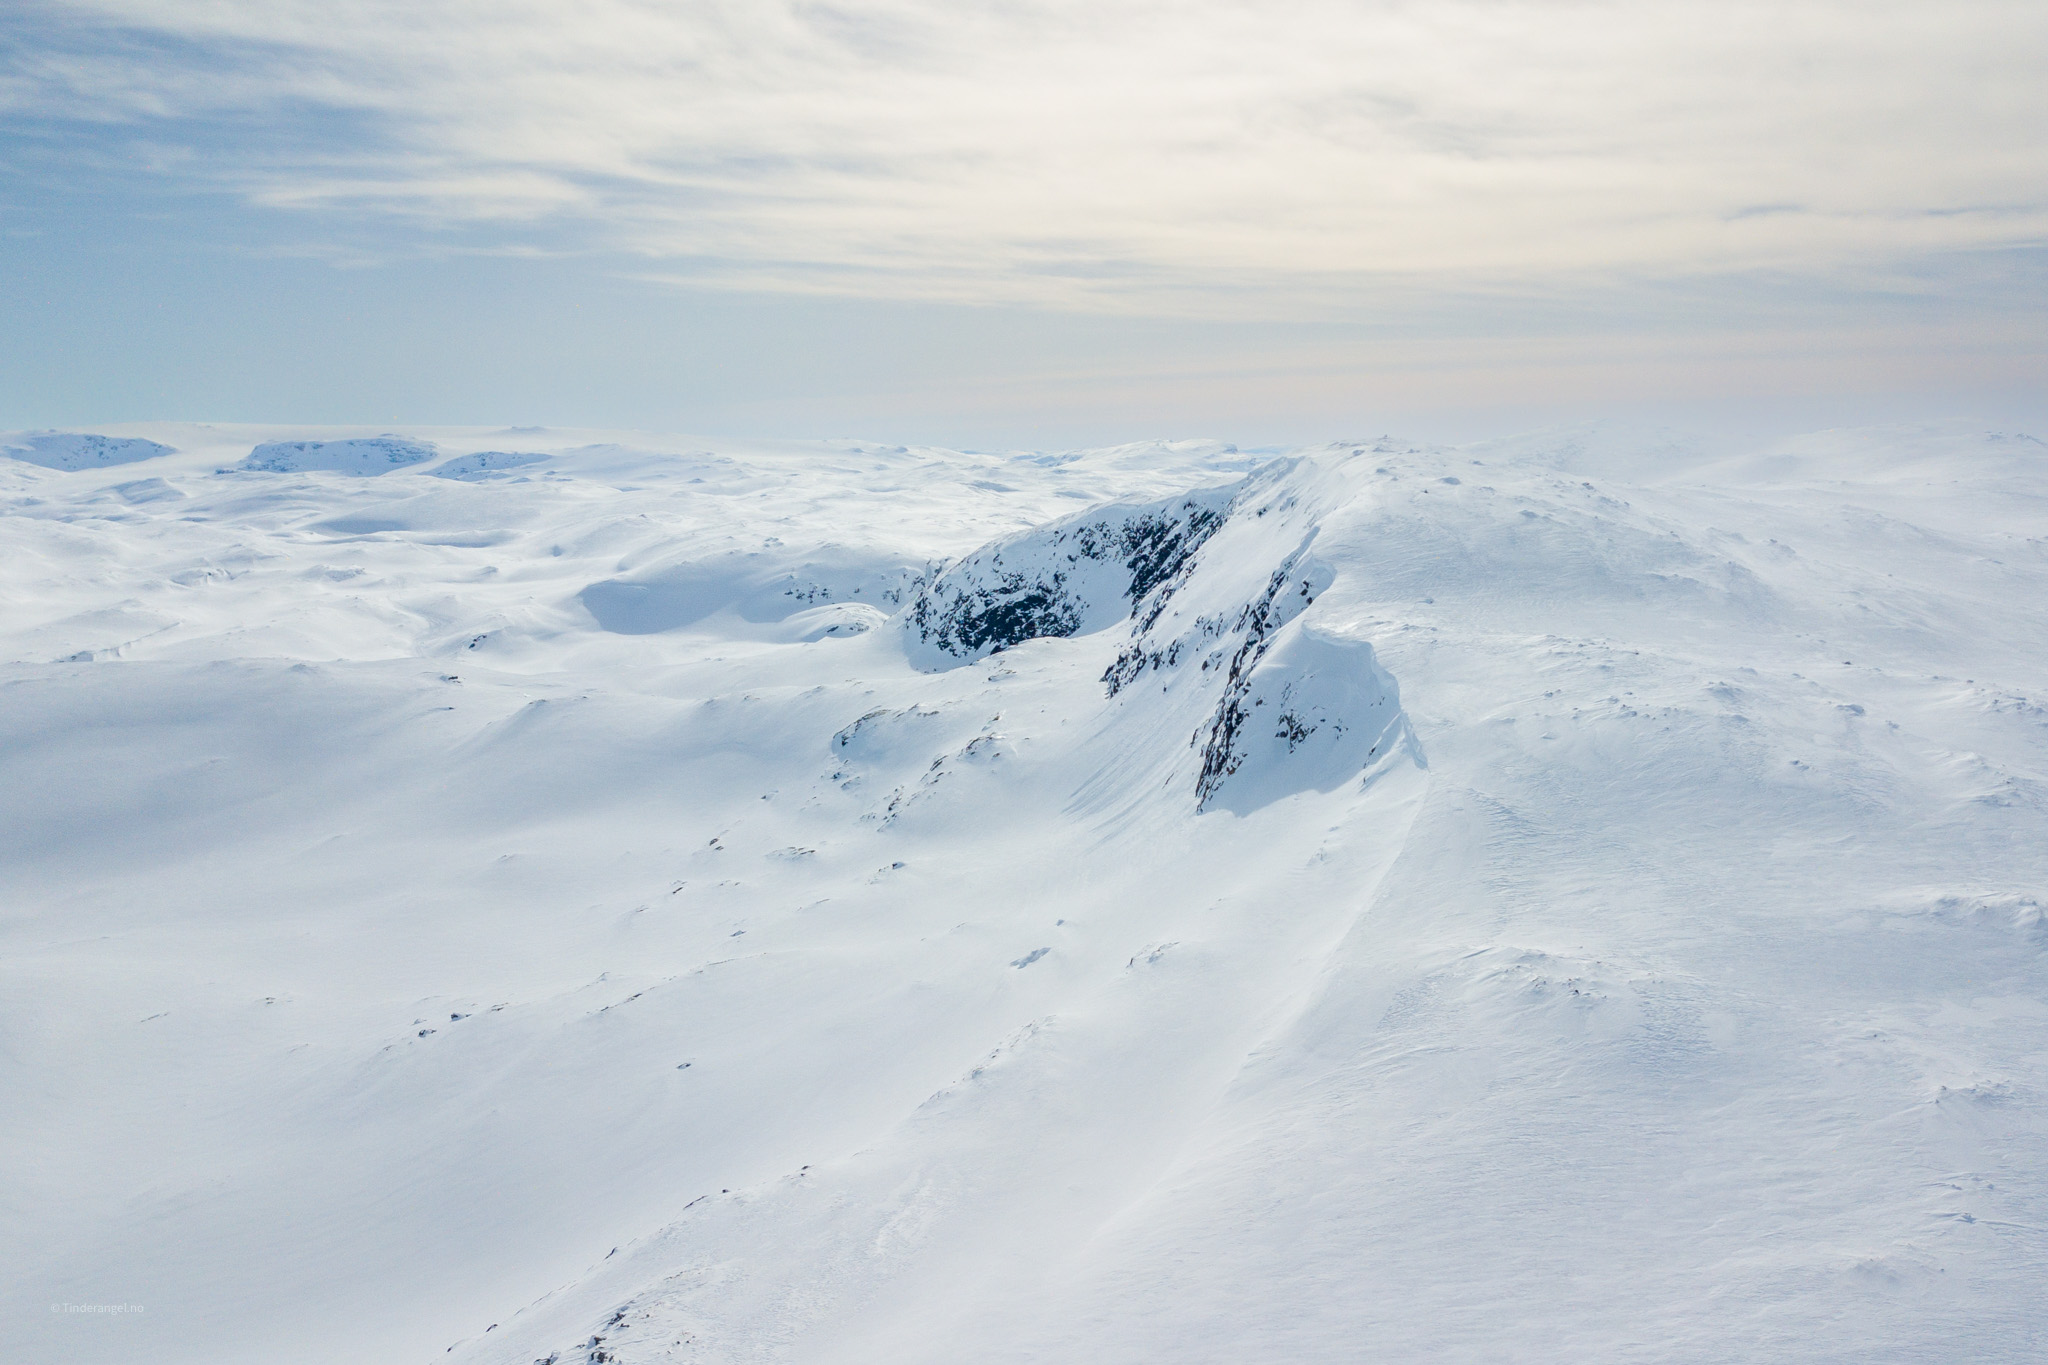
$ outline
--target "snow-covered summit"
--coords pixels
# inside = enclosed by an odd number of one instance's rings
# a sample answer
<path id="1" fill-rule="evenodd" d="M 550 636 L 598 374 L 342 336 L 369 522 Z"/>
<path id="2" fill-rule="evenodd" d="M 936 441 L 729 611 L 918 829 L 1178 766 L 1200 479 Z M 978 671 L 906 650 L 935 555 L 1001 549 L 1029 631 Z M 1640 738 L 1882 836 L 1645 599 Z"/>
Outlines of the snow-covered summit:
<path id="1" fill-rule="evenodd" d="M 373 476 L 434 460 L 438 453 L 434 444 L 387 434 L 375 437 L 332 440 L 271 441 L 257 445 L 239 467 L 246 470 L 275 473 L 321 471 Z M 486 466 L 485 460 L 470 456 L 480 470 Z"/>
<path id="2" fill-rule="evenodd" d="M 94 434 L 47 431 L 23 433 L 0 443 L 0 455 L 27 463 L 67 472 L 133 463 L 175 453 L 171 446 L 139 437 L 111 437 Z"/>

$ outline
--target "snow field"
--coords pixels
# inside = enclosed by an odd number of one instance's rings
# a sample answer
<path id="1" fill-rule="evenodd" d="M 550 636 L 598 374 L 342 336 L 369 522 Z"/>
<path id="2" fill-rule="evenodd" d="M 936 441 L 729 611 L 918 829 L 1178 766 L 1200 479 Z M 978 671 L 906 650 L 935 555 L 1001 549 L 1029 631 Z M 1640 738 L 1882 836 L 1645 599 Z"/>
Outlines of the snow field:
<path id="1" fill-rule="evenodd" d="M 0 459 L 7 553 L 0 589 L 0 930 L 5 936 L 7 1336 L 33 1359 L 590 1361 L 2031 1360 L 2044 1344 L 2048 901 L 2048 471 L 2039 442 L 1960 429 L 1831 433 L 1728 452 L 1596 429 L 1450 450 L 1368 441 L 1275 457 L 1193 442 L 1055 455 L 695 442 L 604 432 L 330 433 L 157 426 L 127 432 L 174 452 L 72 469 Z M 132 1314 L 52 1315 L 49 1303 L 141 1303 Z"/>

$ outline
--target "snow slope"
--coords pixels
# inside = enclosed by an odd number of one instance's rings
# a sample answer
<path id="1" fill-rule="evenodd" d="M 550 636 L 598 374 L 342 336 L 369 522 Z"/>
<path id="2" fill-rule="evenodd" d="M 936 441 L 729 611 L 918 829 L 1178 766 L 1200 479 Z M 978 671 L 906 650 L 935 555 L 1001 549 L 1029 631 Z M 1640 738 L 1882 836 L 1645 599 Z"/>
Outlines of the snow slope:
<path id="1" fill-rule="evenodd" d="M 154 425 L 122 432 L 175 448 L 139 469 L 0 464 L 0 886 L 4 1336 L 15 1359 L 181 1362 L 1731 1361 L 2034 1361 L 2048 1346 L 2048 636 L 2048 451 L 2030 438 L 1957 429 L 1840 431 L 1736 450 L 1599 427 L 1446 450 L 1384 440 L 1274 455 L 1187 441 L 1048 455 L 479 428 L 390 434 Z"/>

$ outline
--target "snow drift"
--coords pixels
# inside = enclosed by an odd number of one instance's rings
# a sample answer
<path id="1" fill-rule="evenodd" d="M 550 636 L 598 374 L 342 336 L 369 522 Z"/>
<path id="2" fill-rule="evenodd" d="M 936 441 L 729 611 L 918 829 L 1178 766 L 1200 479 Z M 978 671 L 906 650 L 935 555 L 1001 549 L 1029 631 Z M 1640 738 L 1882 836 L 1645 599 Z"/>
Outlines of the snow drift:
<path id="1" fill-rule="evenodd" d="M 659 562 L 627 576 L 591 583 L 576 598 L 603 630 L 626 635 L 657 634 L 696 626 L 717 614 L 728 613 L 739 622 L 755 625 L 785 622 L 807 612 L 814 620 L 835 623 L 854 634 L 869 629 L 900 602 L 913 574 L 911 567 L 847 547 L 825 544 L 798 555 L 769 549 Z"/>

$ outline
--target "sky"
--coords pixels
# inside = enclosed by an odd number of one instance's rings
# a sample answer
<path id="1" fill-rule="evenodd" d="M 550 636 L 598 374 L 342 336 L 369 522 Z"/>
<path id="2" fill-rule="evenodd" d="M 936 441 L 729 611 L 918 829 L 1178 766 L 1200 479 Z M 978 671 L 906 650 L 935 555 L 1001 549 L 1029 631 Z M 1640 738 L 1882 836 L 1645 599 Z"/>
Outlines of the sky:
<path id="1" fill-rule="evenodd" d="M 516 422 L 1023 445 L 1202 435 L 1257 442 L 1349 438 L 1392 430 L 1447 436 L 1614 415 L 1810 426 L 1952 415 L 2038 425 L 2048 411 L 2048 7 L 2037 0 L 1630 0 L 1037 0 L 883 0 L 850 6 L 770 0 L 13 0 L 0 25 L 0 427 L 173 419 L 402 424 Z"/>

